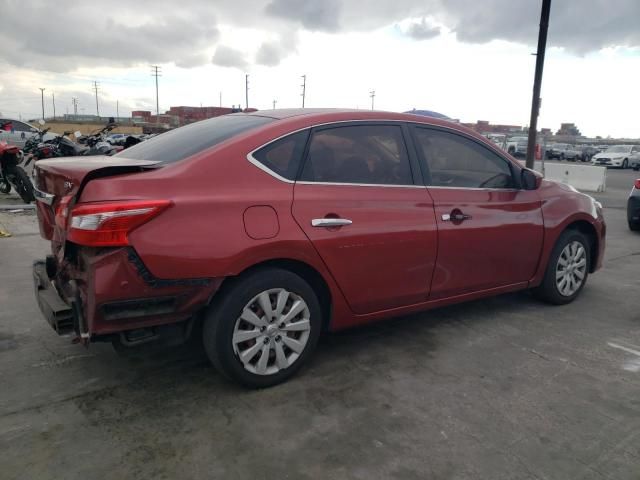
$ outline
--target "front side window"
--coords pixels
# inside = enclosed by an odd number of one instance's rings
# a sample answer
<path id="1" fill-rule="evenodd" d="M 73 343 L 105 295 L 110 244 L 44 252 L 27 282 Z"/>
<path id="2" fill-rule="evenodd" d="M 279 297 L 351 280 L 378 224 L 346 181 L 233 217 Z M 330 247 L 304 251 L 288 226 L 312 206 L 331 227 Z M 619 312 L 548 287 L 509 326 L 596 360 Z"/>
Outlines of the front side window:
<path id="1" fill-rule="evenodd" d="M 433 186 L 465 188 L 515 188 L 511 169 L 508 162 L 493 152 L 479 144 L 458 134 L 416 127 L 415 132 L 417 144 L 427 164 L 430 177 L 429 185 Z"/>
<path id="2" fill-rule="evenodd" d="M 304 151 L 309 132 L 307 129 L 290 135 L 275 141 L 253 153 L 253 157 L 263 165 L 280 176 L 290 180 L 295 180 Z"/>
<path id="3" fill-rule="evenodd" d="M 13 128 L 15 131 L 22 132 L 31 132 L 32 128 L 31 126 L 22 122 L 17 121 L 13 121 L 12 124 L 13 124 Z"/>
<path id="4" fill-rule="evenodd" d="M 301 178 L 302 181 L 380 185 L 412 185 L 413 181 L 407 152 L 400 126 L 370 125 L 360 125 L 329 128 L 315 132 L 312 136 L 307 157 Z"/>

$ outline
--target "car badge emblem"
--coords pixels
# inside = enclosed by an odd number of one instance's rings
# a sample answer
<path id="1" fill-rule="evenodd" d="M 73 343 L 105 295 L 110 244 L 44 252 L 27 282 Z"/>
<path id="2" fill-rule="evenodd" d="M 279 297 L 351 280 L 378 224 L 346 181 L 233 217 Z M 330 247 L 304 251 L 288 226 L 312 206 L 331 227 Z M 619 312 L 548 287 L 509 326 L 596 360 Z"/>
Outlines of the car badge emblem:
<path id="1" fill-rule="evenodd" d="M 64 184 L 64 188 L 68 191 L 70 191 L 73 187 L 73 183 L 69 181 L 65 181 Z"/>

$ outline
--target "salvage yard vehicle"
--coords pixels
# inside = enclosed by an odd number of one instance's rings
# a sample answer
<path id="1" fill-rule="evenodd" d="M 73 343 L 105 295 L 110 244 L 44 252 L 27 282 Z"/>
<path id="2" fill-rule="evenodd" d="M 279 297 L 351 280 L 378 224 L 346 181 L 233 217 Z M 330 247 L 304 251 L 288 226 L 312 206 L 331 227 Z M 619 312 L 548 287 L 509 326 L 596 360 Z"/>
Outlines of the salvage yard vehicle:
<path id="1" fill-rule="evenodd" d="M 33 191 L 33 187 L 22 165 L 24 158 L 19 148 L 4 141 L 0 141 L 0 193 L 6 194 L 10 192 L 12 187 L 25 203 L 29 203 L 34 200 Z"/>
<path id="2" fill-rule="evenodd" d="M 597 154 L 592 157 L 592 164 L 595 165 L 617 167 L 622 169 L 626 169 L 640 162 L 640 147 L 635 145 L 617 145 L 609 147 L 606 151 Z"/>
<path id="3" fill-rule="evenodd" d="M 627 208 L 627 216 L 629 229 L 633 231 L 640 231 L 640 179 L 636 179 L 633 186 L 628 199 Z"/>
<path id="4" fill-rule="evenodd" d="M 80 157 L 38 161 L 35 172 L 38 219 L 42 236 L 51 242 L 52 253 L 33 267 L 36 298 L 45 317 L 58 334 L 74 334 L 80 342 L 110 341 L 119 348 L 160 339 L 200 335 L 212 364 L 226 376 L 248 387 L 269 387 L 290 378 L 311 357 L 322 330 L 334 331 L 391 317 L 518 290 L 528 290 L 551 304 L 568 304 L 580 294 L 589 275 L 601 267 L 605 243 L 605 224 L 600 203 L 567 185 L 546 180 L 524 167 L 490 141 L 459 124 L 417 115 L 364 111 L 296 109 L 233 114 L 194 123 L 163 134 L 111 157 Z"/>
<path id="5" fill-rule="evenodd" d="M 547 155 L 549 159 L 568 160 L 574 161 L 582 157 L 582 152 L 572 145 L 568 144 L 561 143 L 557 143 L 552 145 L 547 148 Z"/>

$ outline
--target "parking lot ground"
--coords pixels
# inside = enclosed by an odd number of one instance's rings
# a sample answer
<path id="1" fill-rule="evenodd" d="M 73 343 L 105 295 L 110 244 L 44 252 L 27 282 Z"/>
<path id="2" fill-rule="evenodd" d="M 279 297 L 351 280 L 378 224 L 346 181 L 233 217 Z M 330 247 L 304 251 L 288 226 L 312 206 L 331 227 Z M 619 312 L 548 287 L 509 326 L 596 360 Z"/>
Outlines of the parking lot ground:
<path id="1" fill-rule="evenodd" d="M 55 335 L 42 318 L 33 297 L 30 262 L 45 255 L 47 246 L 40 238 L 33 213 L 0 213 L 0 223 L 13 234 L 0 240 L 0 477 L 4 479 L 172 479 L 176 478 L 291 479 L 639 479 L 640 474 L 640 236 L 627 230 L 624 203 L 636 172 L 609 171 L 608 192 L 601 196 L 608 225 L 608 243 L 605 268 L 590 278 L 580 298 L 570 306 L 554 307 L 538 303 L 526 293 L 512 294 L 423 313 L 323 337 L 312 363 L 290 382 L 264 391 L 247 391 L 227 382 L 209 366 L 200 348 L 184 347 L 118 356 L 109 345 L 97 344 L 87 349 Z"/>

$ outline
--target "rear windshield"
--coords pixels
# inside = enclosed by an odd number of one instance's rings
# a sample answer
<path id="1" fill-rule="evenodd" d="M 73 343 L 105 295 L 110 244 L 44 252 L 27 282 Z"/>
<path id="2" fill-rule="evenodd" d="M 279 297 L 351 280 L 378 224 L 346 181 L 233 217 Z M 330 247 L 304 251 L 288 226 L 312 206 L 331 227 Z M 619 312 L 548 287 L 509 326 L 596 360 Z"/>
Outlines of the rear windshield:
<path id="1" fill-rule="evenodd" d="M 275 120 L 271 118 L 242 114 L 225 115 L 187 125 L 170 131 L 126 149 L 114 156 L 140 160 L 152 160 L 164 163 L 172 163 L 186 158 L 218 144 L 239 134 L 274 121 Z"/>

